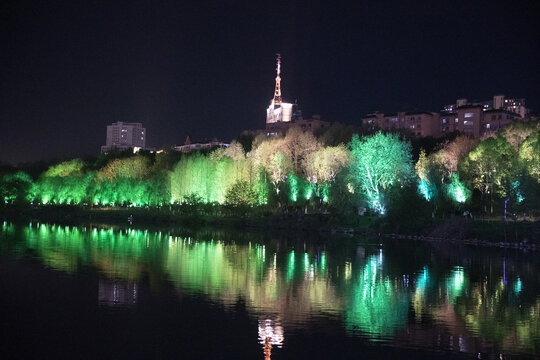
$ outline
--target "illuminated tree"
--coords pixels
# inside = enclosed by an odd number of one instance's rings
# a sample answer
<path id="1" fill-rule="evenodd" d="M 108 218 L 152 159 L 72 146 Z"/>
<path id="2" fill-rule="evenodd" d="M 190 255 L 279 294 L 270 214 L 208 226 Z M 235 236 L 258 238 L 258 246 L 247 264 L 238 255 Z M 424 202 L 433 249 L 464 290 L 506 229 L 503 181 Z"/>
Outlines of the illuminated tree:
<path id="1" fill-rule="evenodd" d="M 276 189 L 276 192 L 279 193 L 278 184 L 286 179 L 288 174 L 292 171 L 293 166 L 290 158 L 286 156 L 283 152 L 277 151 L 271 158 L 270 162 L 267 166 L 267 169 L 270 175 L 270 177 Z"/>
<path id="2" fill-rule="evenodd" d="M 287 149 L 283 152 L 289 156 L 290 156 L 294 170 L 297 174 L 301 169 L 302 162 L 307 160 L 308 155 L 318 150 L 322 146 L 310 131 L 303 132 L 299 127 L 294 126 L 288 130 L 284 139 L 284 148 Z"/>
<path id="3" fill-rule="evenodd" d="M 211 202 L 224 203 L 227 191 L 234 184 L 239 181 L 245 181 L 253 184 L 256 177 L 253 173 L 251 164 L 249 160 L 239 156 L 237 161 L 228 156 L 224 155 L 226 152 L 221 151 L 214 152 L 209 156 L 205 156 L 201 154 L 196 154 L 184 157 L 179 161 L 170 174 L 170 180 L 171 202 L 176 203 L 182 203 L 188 198 L 200 198 L 204 203 Z"/>
<path id="4" fill-rule="evenodd" d="M 97 176 L 100 180 L 105 179 L 111 181 L 117 178 L 142 179 L 147 178 L 151 172 L 151 165 L 149 159 L 143 156 L 134 156 L 129 158 L 115 159 L 109 162 L 106 166 L 99 170 Z"/>
<path id="5" fill-rule="evenodd" d="M 457 172 L 459 161 L 464 157 L 477 145 L 478 141 L 466 136 L 459 136 L 453 141 L 445 144 L 444 147 L 433 155 L 434 162 L 439 164 L 447 171 L 444 175 L 445 178 L 450 178 L 453 173 Z"/>
<path id="6" fill-rule="evenodd" d="M 353 136 L 350 146 L 352 151 L 351 173 L 357 186 L 366 197 L 369 207 L 383 215 L 386 211 L 383 198 L 384 192 L 391 187 L 405 184 L 414 176 L 410 143 L 400 141 L 397 135 L 393 134 L 384 134 L 379 132 L 374 135 L 360 139 L 357 135 Z"/>
<path id="7" fill-rule="evenodd" d="M 181 159 L 175 167 L 171 175 L 171 191 L 172 201 L 180 203 L 184 201 L 189 196 L 195 195 L 201 198 L 205 202 L 210 201 L 209 190 L 210 183 L 213 175 L 212 162 L 204 156 L 200 154 L 195 154 Z"/>
<path id="8" fill-rule="evenodd" d="M 522 143 L 526 140 L 528 136 L 540 129 L 540 123 L 528 123 L 520 121 L 516 121 L 511 124 L 500 131 L 500 133 L 514 149 L 514 150 L 518 151 Z"/>
<path id="9" fill-rule="evenodd" d="M 517 156 L 516 152 L 502 136 L 498 136 L 495 138 L 490 138 L 483 141 L 466 156 L 460 164 L 460 168 L 465 176 L 470 179 L 474 187 L 481 191 L 481 193 L 485 195 L 492 192 L 502 198 L 508 196 L 512 181 L 519 170 L 519 167 L 516 160 Z"/>
<path id="10" fill-rule="evenodd" d="M 284 143 L 283 138 L 271 138 L 264 141 L 258 142 L 258 144 L 254 145 L 254 149 L 250 153 L 249 155 L 253 162 L 255 167 L 259 170 L 263 169 L 267 170 L 270 168 L 272 160 L 274 156 L 277 152 L 280 152 L 287 156 L 289 155 L 286 148 Z"/>
<path id="11" fill-rule="evenodd" d="M 37 192 L 43 204 L 53 203 L 58 204 L 79 204 L 89 198 L 89 188 L 93 179 L 92 173 L 85 173 L 83 169 L 85 165 L 83 161 L 79 159 L 74 159 L 50 167 L 48 170 L 41 175 L 36 185 Z"/>
<path id="12" fill-rule="evenodd" d="M 528 175 L 535 179 L 540 183 L 540 131 L 536 131 L 527 137 L 527 138 L 520 146 L 518 155 L 519 159 L 522 163 L 527 171 Z"/>
<path id="13" fill-rule="evenodd" d="M 431 157 L 426 156 L 426 152 L 422 148 L 419 155 L 419 159 L 415 165 L 415 171 L 419 178 L 418 188 L 417 191 L 425 200 L 430 201 L 437 194 L 437 189 L 435 181 L 433 179 L 437 177 L 434 176 L 435 168 Z"/>
<path id="14" fill-rule="evenodd" d="M 304 174 L 306 174 L 306 178 L 313 186 L 318 196 L 323 198 L 326 201 L 320 192 L 320 187 L 328 188 L 329 185 L 335 181 L 336 177 L 340 172 L 349 162 L 349 152 L 344 145 L 340 145 L 333 147 L 324 147 L 312 153 L 308 154 L 302 165 Z"/>
<path id="15" fill-rule="evenodd" d="M 153 166 L 147 156 L 137 155 L 126 158 L 113 159 L 102 168 L 97 171 L 95 178 L 94 192 L 92 198 L 92 202 L 96 204 L 109 205 L 133 205 L 140 206 L 149 204 L 151 193 L 151 178 Z"/>
<path id="16" fill-rule="evenodd" d="M 17 203 L 22 204 L 30 202 L 34 197 L 34 185 L 30 176 L 24 172 L 20 171 L 14 174 L 5 174 L 2 178 L 0 184 L 0 195 L 4 203 Z"/>
<path id="17" fill-rule="evenodd" d="M 283 138 L 273 138 L 260 142 L 249 155 L 249 157 L 252 161 L 256 172 L 263 172 L 264 175 L 269 177 L 270 181 L 274 186 L 276 190 L 276 193 L 279 193 L 279 183 L 285 180 L 292 168 L 292 162 Z"/>
<path id="18" fill-rule="evenodd" d="M 462 204 L 466 202 L 470 199 L 471 195 L 471 191 L 460 181 L 457 174 L 452 174 L 450 184 L 445 185 L 447 197 L 457 203 Z"/>
<path id="19" fill-rule="evenodd" d="M 243 146 L 238 142 L 234 140 L 230 143 L 229 147 L 225 148 L 223 154 L 228 157 L 234 160 L 235 161 L 239 161 L 245 159 L 245 154 Z"/>
<path id="20" fill-rule="evenodd" d="M 258 198 L 257 193 L 250 184 L 246 181 L 238 181 L 228 189 L 225 198 L 225 203 L 233 205 L 256 205 L 258 202 Z"/>
<path id="21" fill-rule="evenodd" d="M 415 165 L 415 169 L 416 173 L 420 179 L 427 179 L 428 175 L 430 162 L 428 158 L 424 149 L 421 149 L 417 163 Z"/>
<path id="22" fill-rule="evenodd" d="M 57 165 L 51 167 L 42 175 L 46 177 L 54 177 L 59 176 L 57 177 L 78 176 L 83 175 L 83 171 L 84 163 L 81 159 L 75 159 L 63 162 Z"/>

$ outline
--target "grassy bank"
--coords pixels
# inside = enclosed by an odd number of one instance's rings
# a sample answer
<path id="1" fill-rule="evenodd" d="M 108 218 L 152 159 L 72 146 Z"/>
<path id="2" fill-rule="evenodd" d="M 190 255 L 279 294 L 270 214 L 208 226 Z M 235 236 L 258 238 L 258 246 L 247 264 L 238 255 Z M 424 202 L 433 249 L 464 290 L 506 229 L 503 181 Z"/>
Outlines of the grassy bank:
<path id="1" fill-rule="evenodd" d="M 23 208 L 9 207 L 0 209 L 0 217 L 7 220 L 37 221 L 78 225 L 87 223 L 129 225 L 140 227 L 151 226 L 165 226 L 178 225 L 195 228 L 211 226 L 241 229 L 249 228 L 265 231 L 307 231 L 323 233 L 342 233 L 369 236 L 403 236 L 440 241 L 455 241 L 481 244 L 486 243 L 506 244 L 504 246 L 532 245 L 540 248 L 540 222 L 526 221 L 505 221 L 501 219 L 483 220 L 457 217 L 443 219 L 435 218 L 396 219 L 336 213 L 306 213 L 300 208 L 282 208 L 277 211 L 264 207 L 245 207 L 209 206 L 185 206 L 154 208 L 92 208 L 76 206 L 51 206 L 36 208 Z"/>
<path id="2" fill-rule="evenodd" d="M 0 216 L 6 219 L 27 221 L 32 220 L 55 223 L 75 224 L 86 223 L 100 223 L 126 225 L 130 223 L 137 226 L 156 226 L 183 225 L 193 227 L 216 226 L 223 226 L 239 228 L 250 228 L 295 230 L 325 232 L 364 232 L 372 228 L 376 219 L 370 217 L 346 216 L 319 213 L 313 214 L 305 214 L 303 210 L 298 208 L 283 208 L 279 213 L 263 207 L 244 207 L 212 206 L 193 206 L 150 208 L 91 208 L 75 206 L 50 206 L 35 208 L 19 208 L 13 207 L 0 209 Z"/>

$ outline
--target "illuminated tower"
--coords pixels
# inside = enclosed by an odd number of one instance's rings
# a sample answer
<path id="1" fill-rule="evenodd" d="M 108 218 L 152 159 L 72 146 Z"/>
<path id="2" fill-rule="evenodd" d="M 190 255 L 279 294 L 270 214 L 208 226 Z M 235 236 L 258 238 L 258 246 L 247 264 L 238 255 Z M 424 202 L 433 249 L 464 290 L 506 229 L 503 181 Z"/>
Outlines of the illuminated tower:
<path id="1" fill-rule="evenodd" d="M 277 57 L 277 75 L 275 79 L 276 83 L 275 85 L 275 89 L 273 101 L 274 105 L 279 106 L 281 105 L 282 101 L 280 84 L 281 78 L 280 76 L 281 60 L 280 54 L 278 52 Z"/>
<path id="2" fill-rule="evenodd" d="M 267 117 L 266 121 L 267 125 L 280 122 L 290 122 L 292 118 L 293 112 L 293 104 L 287 103 L 282 102 L 281 87 L 281 79 L 280 75 L 281 71 L 281 59 L 280 54 L 277 54 L 277 75 L 275 79 L 276 82 L 275 87 L 274 96 L 271 101 L 270 105 L 267 109 Z"/>

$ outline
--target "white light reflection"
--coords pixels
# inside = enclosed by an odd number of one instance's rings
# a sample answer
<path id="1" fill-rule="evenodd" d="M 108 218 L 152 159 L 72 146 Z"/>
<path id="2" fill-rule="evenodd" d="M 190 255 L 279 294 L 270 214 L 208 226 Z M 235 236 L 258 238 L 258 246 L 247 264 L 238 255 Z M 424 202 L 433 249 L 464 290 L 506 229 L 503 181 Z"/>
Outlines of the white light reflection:
<path id="1" fill-rule="evenodd" d="M 258 321 L 258 335 L 259 343 L 263 345 L 264 360 L 271 360 L 271 355 L 272 347 L 276 346 L 281 349 L 284 340 L 283 329 L 279 324 L 278 321 L 274 322 L 273 320 L 269 319 L 262 320 L 262 319 Z"/>

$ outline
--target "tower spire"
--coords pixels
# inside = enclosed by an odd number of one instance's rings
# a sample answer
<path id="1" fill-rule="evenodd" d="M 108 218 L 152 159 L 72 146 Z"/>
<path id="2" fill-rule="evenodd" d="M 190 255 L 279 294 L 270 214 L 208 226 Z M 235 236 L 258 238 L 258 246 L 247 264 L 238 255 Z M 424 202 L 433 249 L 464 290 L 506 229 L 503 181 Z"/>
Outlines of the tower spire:
<path id="1" fill-rule="evenodd" d="M 280 86 L 281 76 L 280 78 L 281 58 L 279 52 L 277 55 L 277 72 L 275 90 L 273 102 L 274 102 L 274 105 L 281 105 L 282 101 L 281 90 Z"/>

